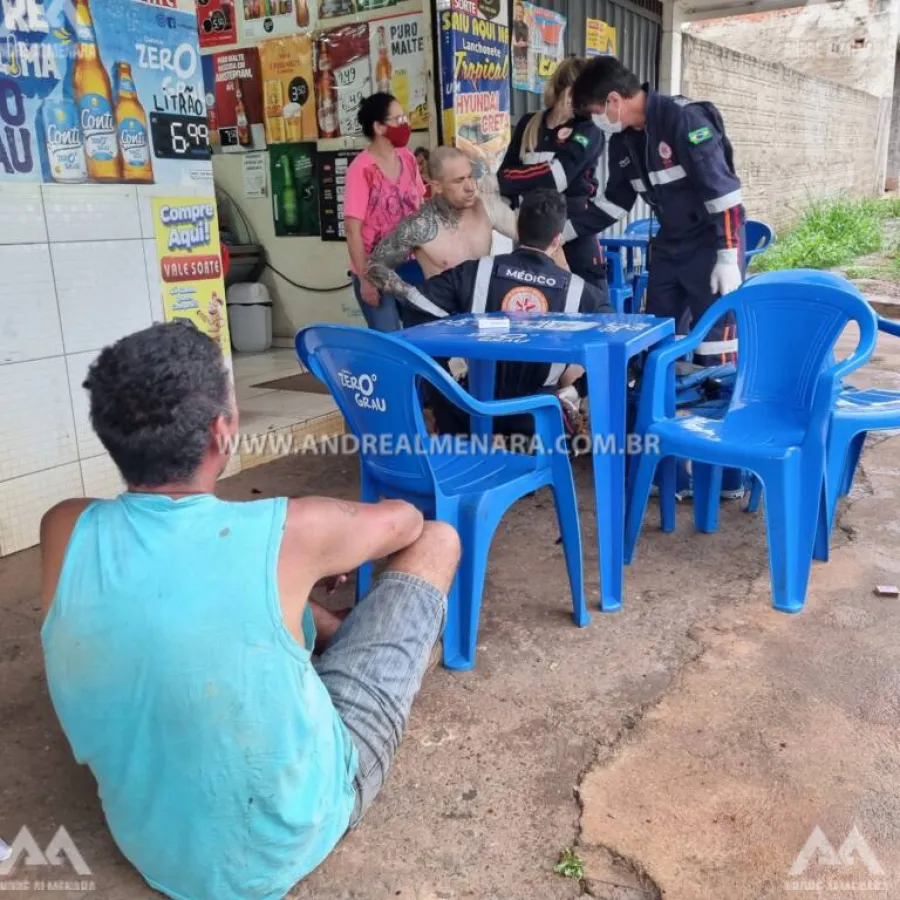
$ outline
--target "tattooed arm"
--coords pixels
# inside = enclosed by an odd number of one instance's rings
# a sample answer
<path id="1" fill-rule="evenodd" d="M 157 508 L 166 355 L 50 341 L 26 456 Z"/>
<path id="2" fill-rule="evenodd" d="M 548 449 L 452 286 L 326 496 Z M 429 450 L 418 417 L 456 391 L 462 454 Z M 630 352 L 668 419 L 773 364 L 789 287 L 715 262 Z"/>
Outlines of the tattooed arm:
<path id="1" fill-rule="evenodd" d="M 433 199 L 425 202 L 419 210 L 401 221 L 392 233 L 383 239 L 373 250 L 368 265 L 366 276 L 383 293 L 389 294 L 394 293 L 392 282 L 403 284 L 393 270 L 404 262 L 414 250 L 433 240 L 438 234 L 440 222 Z"/>

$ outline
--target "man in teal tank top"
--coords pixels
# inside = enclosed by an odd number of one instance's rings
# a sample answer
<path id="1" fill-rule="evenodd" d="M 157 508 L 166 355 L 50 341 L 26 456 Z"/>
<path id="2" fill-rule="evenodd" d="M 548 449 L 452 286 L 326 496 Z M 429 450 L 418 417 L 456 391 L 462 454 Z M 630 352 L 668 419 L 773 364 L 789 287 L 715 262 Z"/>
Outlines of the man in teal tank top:
<path id="1" fill-rule="evenodd" d="M 424 522 L 418 510 L 401 501 L 362 504 L 315 497 L 234 503 L 217 500 L 214 491 L 239 427 L 229 376 L 217 345 L 187 322 L 175 322 L 137 332 L 102 351 L 87 375 L 92 425 L 129 486 L 116 500 L 71 499 L 49 510 L 42 522 L 44 620 L 42 639 L 51 700 L 76 759 L 94 772 L 106 821 L 119 848 L 154 889 L 179 900 L 276 900 L 322 862 L 348 829 L 356 826 L 383 783 L 445 620 L 446 598 L 460 555 L 457 535 L 445 523 Z M 383 573 L 343 623 L 309 600 L 311 590 L 370 560 L 386 559 Z"/>

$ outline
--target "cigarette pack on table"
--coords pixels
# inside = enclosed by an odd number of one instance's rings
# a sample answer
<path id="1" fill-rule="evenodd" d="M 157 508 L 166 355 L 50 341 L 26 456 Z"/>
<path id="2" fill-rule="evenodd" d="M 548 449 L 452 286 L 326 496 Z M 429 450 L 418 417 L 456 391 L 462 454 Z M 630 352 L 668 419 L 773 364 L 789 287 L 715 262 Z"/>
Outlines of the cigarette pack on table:
<path id="1" fill-rule="evenodd" d="M 510 327 L 510 321 L 507 317 L 489 316 L 480 316 L 476 318 L 478 330 L 483 331 L 509 331 Z"/>

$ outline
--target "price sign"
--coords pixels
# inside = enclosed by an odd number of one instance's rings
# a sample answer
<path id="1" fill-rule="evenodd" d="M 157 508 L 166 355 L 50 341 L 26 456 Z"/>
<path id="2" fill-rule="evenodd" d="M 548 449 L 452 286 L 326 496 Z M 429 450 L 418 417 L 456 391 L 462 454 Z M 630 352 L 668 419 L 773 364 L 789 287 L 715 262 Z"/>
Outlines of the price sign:
<path id="1" fill-rule="evenodd" d="M 150 115 L 150 125 L 155 157 L 163 159 L 208 159 L 210 155 L 209 130 L 205 119 L 192 116 L 153 112 Z"/>

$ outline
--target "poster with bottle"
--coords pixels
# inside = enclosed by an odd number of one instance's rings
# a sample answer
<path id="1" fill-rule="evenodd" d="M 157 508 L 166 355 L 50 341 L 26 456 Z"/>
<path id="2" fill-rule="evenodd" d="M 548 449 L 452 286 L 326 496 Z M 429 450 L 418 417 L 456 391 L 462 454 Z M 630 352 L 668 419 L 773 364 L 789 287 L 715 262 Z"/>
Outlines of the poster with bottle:
<path id="1" fill-rule="evenodd" d="M 201 48 L 219 47 L 236 43 L 238 39 L 238 33 L 235 4 L 238 0 L 196 0 L 197 10 L 197 21 L 199 44 Z"/>
<path id="2" fill-rule="evenodd" d="M 55 0 L 53 4 L 4 2 L 0 23 L 0 181 L 75 183 L 212 184 L 207 116 L 195 15 L 178 8 L 162 8 L 134 0 L 105 4 L 94 0 Z"/>
<path id="3" fill-rule="evenodd" d="M 362 134 L 357 118 L 360 101 L 373 92 L 369 54 L 369 27 L 367 23 L 359 23 L 330 30 L 321 34 L 317 43 L 318 66 L 316 88 L 318 111 L 319 137 L 324 139 Z"/>
<path id="4" fill-rule="evenodd" d="M 344 200 L 347 168 L 360 151 L 356 150 L 342 150 L 338 151 L 318 151 L 316 163 L 321 231 L 322 241 L 346 241 L 344 218 Z"/>
<path id="5" fill-rule="evenodd" d="M 214 198 L 155 197 L 151 199 L 159 278 L 162 289 L 165 321 L 186 318 L 218 343 L 226 359 L 230 358 L 230 339 L 225 301 L 225 290 L 216 202 Z"/>
<path id="6" fill-rule="evenodd" d="M 318 195 L 316 175 L 316 145 L 312 143 L 299 144 L 284 144 L 271 147 L 269 153 L 270 177 L 275 233 L 277 237 L 296 236 L 316 236 L 320 235 Z"/>
<path id="7" fill-rule="evenodd" d="M 266 143 L 263 119 L 262 82 L 258 50 L 253 48 L 221 52 L 213 55 L 213 79 L 215 99 L 215 117 L 220 145 L 223 153 L 246 152 L 265 149 Z"/>
<path id="8" fill-rule="evenodd" d="M 427 72 L 424 31 L 421 13 L 406 15 L 373 20 L 369 24 L 373 81 L 373 91 L 382 91 L 392 93 L 407 113 L 413 130 L 427 130 L 429 126 L 427 95 L 430 85 Z"/>
<path id="9" fill-rule="evenodd" d="M 314 91 L 313 40 L 310 35 L 294 35 L 290 37 L 262 41 L 259 46 L 264 99 L 263 110 L 267 141 L 268 145 L 306 141 L 315 141 L 317 137 L 317 122 Z"/>
<path id="10" fill-rule="evenodd" d="M 310 28 L 314 24 L 311 20 L 310 4 L 316 0 L 237 0 L 241 10 L 241 35 L 244 40 L 249 41 L 295 33 L 299 30 Z"/>

